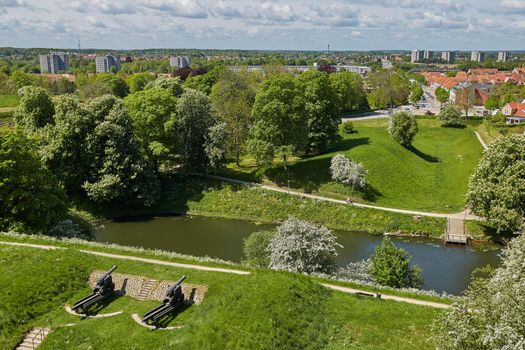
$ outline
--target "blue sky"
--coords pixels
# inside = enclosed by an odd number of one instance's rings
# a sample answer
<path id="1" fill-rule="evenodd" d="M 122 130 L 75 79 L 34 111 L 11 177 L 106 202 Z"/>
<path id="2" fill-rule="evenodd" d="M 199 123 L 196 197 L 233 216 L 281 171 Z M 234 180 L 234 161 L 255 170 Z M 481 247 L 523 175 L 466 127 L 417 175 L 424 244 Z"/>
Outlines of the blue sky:
<path id="1" fill-rule="evenodd" d="M 83 48 L 187 48 L 324 50 L 328 44 L 335 50 L 406 49 L 463 50 L 512 50 L 525 49 L 525 0 L 289 0 L 270 0 L 258 1 L 236 0 L 143 0 L 132 1 L 118 0 L 0 0 L 0 46 L 74 48 L 77 44 L 77 32 Z"/>

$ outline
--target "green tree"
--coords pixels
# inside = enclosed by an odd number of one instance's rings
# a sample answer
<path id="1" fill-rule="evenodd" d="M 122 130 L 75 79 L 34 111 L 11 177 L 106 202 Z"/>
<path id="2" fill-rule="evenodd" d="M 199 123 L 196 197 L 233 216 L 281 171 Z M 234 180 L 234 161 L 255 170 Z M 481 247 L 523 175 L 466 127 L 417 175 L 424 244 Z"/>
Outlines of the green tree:
<path id="1" fill-rule="evenodd" d="M 250 267 L 261 268 L 268 268 L 269 262 L 269 255 L 268 246 L 271 241 L 275 235 L 275 231 L 259 231 L 251 234 L 243 240 L 243 256 L 242 263 Z"/>
<path id="2" fill-rule="evenodd" d="M 150 82 L 155 80 L 155 76 L 149 73 L 137 73 L 129 76 L 126 80 L 127 85 L 129 86 L 129 90 L 132 94 L 139 91 L 143 90 L 146 86 Z"/>
<path id="3" fill-rule="evenodd" d="M 418 130 L 416 118 L 412 115 L 406 112 L 399 112 L 393 114 L 389 120 L 388 131 L 391 137 L 397 142 L 402 145 L 406 147 L 410 146 Z"/>
<path id="4" fill-rule="evenodd" d="M 223 72 L 212 89 L 211 98 L 213 109 L 220 119 L 226 123 L 228 134 L 228 150 L 235 160 L 238 167 L 240 164 L 240 157 L 245 148 L 249 133 L 250 128 L 253 124 L 252 111 L 256 93 L 255 84 L 246 72 L 235 73 L 228 70 Z"/>
<path id="5" fill-rule="evenodd" d="M 416 82 L 412 84 L 411 89 L 410 98 L 410 102 L 414 105 L 420 101 L 423 96 L 424 92 L 422 87 L 421 84 Z"/>
<path id="6" fill-rule="evenodd" d="M 182 96 L 183 90 L 183 85 L 179 77 L 175 78 L 158 78 L 155 80 L 148 83 L 145 87 L 145 89 L 148 89 L 156 87 L 168 90 L 173 96 L 178 97 Z"/>
<path id="7" fill-rule="evenodd" d="M 399 73 L 393 70 L 386 70 L 385 69 L 371 73 L 368 78 L 367 81 L 372 90 L 369 96 L 369 104 L 377 108 L 385 108 L 389 107 L 392 108 L 393 106 L 406 103 L 410 93 L 410 85 L 408 79 L 407 79 Z"/>
<path id="8" fill-rule="evenodd" d="M 95 81 L 102 82 L 108 85 L 111 89 L 111 93 L 118 97 L 124 98 L 129 92 L 129 88 L 124 79 L 117 75 L 108 73 L 103 73 L 95 76 Z"/>
<path id="9" fill-rule="evenodd" d="M 205 170 L 208 163 L 205 147 L 206 137 L 210 127 L 214 125 L 215 121 L 211 112 L 211 103 L 209 97 L 202 92 L 190 89 L 187 89 L 179 99 L 177 105 L 177 110 L 178 118 L 176 128 L 178 134 L 179 146 L 179 155 L 183 167 L 188 170 Z"/>
<path id="10" fill-rule="evenodd" d="M 177 100 L 169 90 L 157 87 L 137 92 L 126 97 L 124 103 L 133 122 L 135 135 L 141 146 L 142 152 L 146 158 L 152 162 L 157 168 L 169 160 L 175 152 L 176 142 L 177 136 L 175 131 Z"/>
<path id="11" fill-rule="evenodd" d="M 114 93 L 111 86 L 107 83 L 100 81 L 96 81 L 90 80 L 79 85 L 78 94 L 81 99 L 88 102 L 93 99 L 106 95 Z"/>
<path id="12" fill-rule="evenodd" d="M 35 141 L 27 137 L 23 130 L 19 129 L 0 128 L 0 230 L 18 230 L 33 233 L 45 233 L 65 217 L 67 210 L 66 197 L 56 178 L 43 166 L 37 154 Z"/>
<path id="13" fill-rule="evenodd" d="M 466 125 L 466 120 L 462 116 L 461 111 L 454 105 L 447 105 L 438 115 L 438 119 L 444 122 L 444 126 L 461 127 Z"/>
<path id="14" fill-rule="evenodd" d="M 16 123 L 24 126 L 30 130 L 35 130 L 43 127 L 47 124 L 53 123 L 54 105 L 52 100 L 48 92 L 41 87 L 27 86 L 19 90 L 19 95 L 21 96 L 20 103 L 14 115 Z"/>
<path id="15" fill-rule="evenodd" d="M 360 75 L 352 72 L 343 71 L 330 74 L 329 76 L 330 82 L 338 97 L 339 113 L 361 110 L 369 108 L 368 103 L 364 89 L 364 82 Z"/>
<path id="16" fill-rule="evenodd" d="M 223 121 L 209 127 L 208 132 L 205 137 L 205 141 L 204 148 L 205 152 L 208 162 L 208 166 L 213 169 L 217 169 L 221 167 L 226 163 L 227 159 L 227 148 L 228 132 L 226 124 Z"/>
<path id="17" fill-rule="evenodd" d="M 217 82 L 221 73 L 225 69 L 221 66 L 216 66 L 212 70 L 205 74 L 190 76 L 186 80 L 184 84 L 184 88 L 193 89 L 205 93 L 206 95 L 210 95 L 212 90 L 213 85 Z"/>
<path id="18" fill-rule="evenodd" d="M 302 85 L 297 79 L 290 75 L 274 75 L 263 82 L 258 90 L 253 109 L 255 124 L 252 130 L 249 148 L 256 157 L 258 164 L 270 163 L 275 153 L 280 155 L 286 169 L 288 157 L 292 154 L 304 153 L 308 139 L 308 129 Z"/>
<path id="19" fill-rule="evenodd" d="M 437 87 L 435 90 L 435 95 L 437 100 L 441 103 L 441 108 L 443 105 L 443 103 L 445 103 L 449 100 L 450 92 L 447 90 L 441 87 Z"/>
<path id="20" fill-rule="evenodd" d="M 318 71 L 308 71 L 299 75 L 299 80 L 303 85 L 303 94 L 305 102 L 305 110 L 307 118 L 308 128 L 308 151 L 311 153 L 318 153 L 327 149 L 329 145 L 335 141 L 338 134 L 338 128 L 341 121 L 339 110 L 338 97 L 335 90 L 330 82 L 329 74 Z"/>
<path id="21" fill-rule="evenodd" d="M 380 244 L 375 249 L 374 253 L 371 258 L 371 266 L 370 273 L 376 282 L 383 285 L 395 288 L 420 288 L 423 282 L 421 274 L 421 269 L 417 265 L 411 266 L 410 263 L 411 257 L 405 250 L 396 247 L 388 237 L 385 237 Z"/>
<path id="22" fill-rule="evenodd" d="M 440 314 L 433 324 L 433 335 L 432 339 L 437 349 L 444 350 L 497 349 L 521 349 L 525 343 L 525 333 L 523 327 L 523 311 L 525 307 L 525 269 L 525 234 L 521 233 L 517 238 L 513 239 L 503 253 L 502 265 L 485 278 L 475 278 L 467 290 L 445 313 Z"/>
<path id="23" fill-rule="evenodd" d="M 497 233 L 515 232 L 521 230 L 524 224 L 525 206 L 525 135 L 510 135 L 500 137 L 493 141 L 483 155 L 476 170 L 470 180 L 466 197 L 468 206 L 476 214 L 486 218 L 488 224 L 494 228 Z"/>
<path id="24" fill-rule="evenodd" d="M 500 107 L 499 100 L 497 96 L 495 95 L 490 95 L 485 104 L 484 107 L 489 110 L 499 109 Z"/>

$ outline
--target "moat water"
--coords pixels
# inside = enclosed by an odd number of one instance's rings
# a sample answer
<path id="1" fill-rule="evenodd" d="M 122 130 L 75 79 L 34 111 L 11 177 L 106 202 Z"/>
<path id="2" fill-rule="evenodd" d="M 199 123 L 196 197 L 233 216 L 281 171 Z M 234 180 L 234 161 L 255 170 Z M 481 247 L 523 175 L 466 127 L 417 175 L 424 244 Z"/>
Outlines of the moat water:
<path id="1" fill-rule="evenodd" d="M 167 217 L 146 217 L 123 220 L 102 222 L 97 234 L 97 241 L 155 249 L 159 249 L 197 256 L 208 256 L 236 262 L 241 261 L 243 239 L 253 232 L 266 229 L 272 229 L 275 225 L 259 225 L 246 221 L 187 216 L 171 216 Z M 496 267 L 500 261 L 498 249 L 478 247 L 445 246 L 439 240 L 392 238 L 396 246 L 406 249 L 412 256 L 412 262 L 423 269 L 424 282 L 423 289 L 458 294 L 465 290 L 468 285 L 472 271 L 477 268 L 489 265 Z M 343 266 L 349 263 L 369 258 L 373 253 L 374 249 L 381 241 L 382 237 L 360 232 L 342 231 L 334 231 L 338 238 L 338 242 L 343 245 L 339 252 L 337 260 L 338 265 Z"/>

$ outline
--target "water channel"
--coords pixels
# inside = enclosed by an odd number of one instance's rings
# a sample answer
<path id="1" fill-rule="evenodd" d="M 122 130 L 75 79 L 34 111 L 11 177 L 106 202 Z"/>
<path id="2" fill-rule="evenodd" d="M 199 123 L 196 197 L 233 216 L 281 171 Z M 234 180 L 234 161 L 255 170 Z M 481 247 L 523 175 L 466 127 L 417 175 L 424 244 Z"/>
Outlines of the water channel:
<path id="1" fill-rule="evenodd" d="M 274 225 L 263 225 L 237 220 L 182 216 L 135 218 L 131 220 L 107 221 L 103 223 L 97 234 L 97 241 L 155 249 L 159 249 L 197 256 L 209 256 L 237 262 L 241 259 L 242 239 L 255 231 L 274 228 Z M 422 267 L 425 282 L 423 288 L 440 292 L 459 294 L 468 286 L 471 273 L 475 268 L 489 264 L 495 267 L 499 264 L 498 250 L 475 247 L 444 246 L 440 241 L 424 239 L 407 239 L 393 238 L 394 244 L 407 250 L 413 257 L 412 262 Z M 341 266 L 370 257 L 374 251 L 374 247 L 381 242 L 381 237 L 359 232 L 335 231 L 338 237 L 338 242 L 344 246 L 339 253 L 337 263 Z"/>

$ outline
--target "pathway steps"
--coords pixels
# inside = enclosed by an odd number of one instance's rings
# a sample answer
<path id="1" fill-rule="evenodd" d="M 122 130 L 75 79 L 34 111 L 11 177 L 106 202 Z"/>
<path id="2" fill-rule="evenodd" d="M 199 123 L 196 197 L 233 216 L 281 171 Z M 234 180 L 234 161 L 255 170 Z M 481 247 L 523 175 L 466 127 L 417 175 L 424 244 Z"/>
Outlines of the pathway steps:
<path id="1" fill-rule="evenodd" d="M 145 279 L 142 284 L 141 287 L 138 297 L 139 300 L 147 300 L 151 292 L 153 291 L 157 284 L 157 281 L 153 279 Z"/>
<path id="2" fill-rule="evenodd" d="M 51 331 L 51 329 L 47 328 L 34 328 L 26 334 L 22 342 L 16 348 L 16 350 L 23 350 L 36 349 Z"/>

